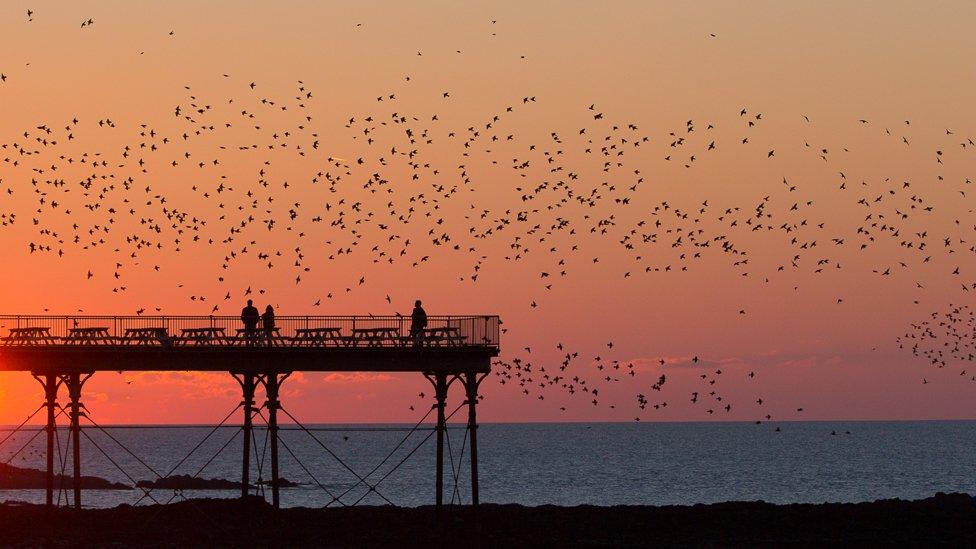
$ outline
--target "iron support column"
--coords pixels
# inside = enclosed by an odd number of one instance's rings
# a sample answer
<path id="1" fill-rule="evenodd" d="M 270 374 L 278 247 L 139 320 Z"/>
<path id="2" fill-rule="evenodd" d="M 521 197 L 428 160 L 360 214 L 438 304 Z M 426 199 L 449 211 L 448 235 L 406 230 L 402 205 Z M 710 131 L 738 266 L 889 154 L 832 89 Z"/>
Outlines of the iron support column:
<path id="1" fill-rule="evenodd" d="M 478 374 L 471 372 L 465 373 L 465 385 L 468 408 L 468 421 L 471 487 L 471 496 L 472 506 L 478 507 L 480 501 L 479 492 L 478 457 L 477 431 L 478 427 L 476 413 L 476 408 L 478 396 L 478 388 L 480 381 Z"/>
<path id="2" fill-rule="evenodd" d="M 268 421 L 268 426 L 270 441 L 272 502 L 275 509 L 280 509 L 279 486 L 278 436 L 277 412 L 279 407 L 279 380 L 277 372 L 272 372 L 267 375 L 265 383 L 267 397 Z"/>
<path id="3" fill-rule="evenodd" d="M 80 444 L 80 425 L 81 405 L 80 401 L 82 384 L 80 373 L 73 373 L 68 375 L 68 390 L 70 402 L 70 426 L 73 457 L 73 480 L 74 506 L 77 510 L 81 508 L 81 467 Z"/>
<path id="4" fill-rule="evenodd" d="M 46 506 L 53 507 L 55 463 L 54 459 L 56 427 L 56 417 L 55 410 L 57 406 L 58 378 L 55 374 L 46 374 L 44 383 L 45 393 L 45 403 L 47 411 L 46 433 L 47 437 L 46 476 Z"/>
<path id="5" fill-rule="evenodd" d="M 241 497 L 246 498 L 249 493 L 250 467 L 250 454 L 252 439 L 252 423 L 254 404 L 255 380 L 253 374 L 243 374 L 241 381 L 243 396 L 243 409 L 244 413 L 243 422 L 243 435 L 244 441 L 243 446 L 241 488 Z"/>
<path id="6" fill-rule="evenodd" d="M 447 383 L 446 374 L 439 373 L 435 375 L 435 393 L 437 413 L 437 424 L 436 431 L 437 435 L 436 464 L 436 509 L 441 510 L 443 503 L 443 483 L 444 461 L 444 440 L 446 429 L 445 411 L 447 391 L 448 386 Z"/>

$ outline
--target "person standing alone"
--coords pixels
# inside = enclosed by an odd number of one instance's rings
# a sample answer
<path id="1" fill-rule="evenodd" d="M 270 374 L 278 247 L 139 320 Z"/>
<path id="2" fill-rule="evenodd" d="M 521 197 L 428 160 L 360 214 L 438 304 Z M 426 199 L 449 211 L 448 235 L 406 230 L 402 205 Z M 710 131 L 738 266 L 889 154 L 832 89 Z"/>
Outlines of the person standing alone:
<path id="1" fill-rule="evenodd" d="M 421 300 L 416 300 L 414 308 L 411 317 L 410 335 L 413 340 L 415 347 L 422 347 L 423 345 L 424 331 L 427 326 L 427 315 L 422 306 Z"/>

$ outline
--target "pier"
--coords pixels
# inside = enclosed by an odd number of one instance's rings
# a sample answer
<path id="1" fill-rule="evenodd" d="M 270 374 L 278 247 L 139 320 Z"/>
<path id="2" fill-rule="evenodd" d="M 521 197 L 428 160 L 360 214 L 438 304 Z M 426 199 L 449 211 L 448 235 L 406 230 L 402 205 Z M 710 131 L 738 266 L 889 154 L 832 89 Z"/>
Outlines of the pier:
<path id="1" fill-rule="evenodd" d="M 433 390 L 432 412 L 436 414 L 435 504 L 439 509 L 444 503 L 444 439 L 447 428 L 446 406 L 449 388 L 455 383 L 462 385 L 466 405 L 472 505 L 479 504 L 477 433 L 477 409 L 480 382 L 490 373 L 491 359 L 499 354 L 500 322 L 498 316 L 429 316 L 427 326 L 421 334 L 410 335 L 410 316 L 277 316 L 274 331 L 246 331 L 239 317 L 220 316 L 84 316 L 0 315 L 0 371 L 27 371 L 42 385 L 46 415 L 46 503 L 53 507 L 55 488 L 55 439 L 58 415 L 65 413 L 68 417 L 71 450 L 73 506 L 80 509 L 82 501 L 80 440 L 82 418 L 87 418 L 82 396 L 85 382 L 98 372 L 149 371 L 185 371 L 226 372 L 240 383 L 243 423 L 241 496 L 249 495 L 254 420 L 259 414 L 267 423 L 270 452 L 270 484 L 273 506 L 280 507 L 278 430 L 281 412 L 300 425 L 283 407 L 280 388 L 293 372 L 385 372 L 416 373 L 430 380 Z M 255 390 L 263 387 L 267 401 L 259 405 L 255 400 Z M 59 404 L 62 391 L 68 396 L 67 407 Z M 375 489 L 363 477 L 353 472 L 371 491 Z"/>

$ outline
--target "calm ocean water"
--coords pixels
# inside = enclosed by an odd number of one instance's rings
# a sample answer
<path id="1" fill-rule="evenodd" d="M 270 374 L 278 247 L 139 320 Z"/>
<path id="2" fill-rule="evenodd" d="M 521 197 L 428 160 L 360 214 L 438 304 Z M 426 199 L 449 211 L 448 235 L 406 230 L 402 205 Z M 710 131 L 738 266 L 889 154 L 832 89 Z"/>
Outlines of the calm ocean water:
<path id="1" fill-rule="evenodd" d="M 534 505 L 692 504 L 740 500 L 761 500 L 778 503 L 803 502 L 853 502 L 887 498 L 922 498 L 940 491 L 976 492 L 976 421 L 935 421 L 927 422 L 809 422 L 754 425 L 743 423 L 540 424 L 485 424 L 478 430 L 482 501 Z M 315 430 L 320 444 L 303 431 L 282 431 L 281 470 L 284 477 L 303 485 L 281 490 L 283 506 L 323 506 L 347 490 L 341 501 L 375 504 L 424 505 L 434 502 L 434 436 L 421 445 L 430 430 L 414 432 L 391 456 L 391 450 L 408 434 L 403 431 Z M 147 466 L 166 474 L 212 429 L 205 427 L 181 428 L 109 428 L 109 433 L 133 452 L 131 456 L 103 432 L 87 428 L 92 441 L 82 438 L 83 473 L 131 484 L 131 479 L 153 479 Z M 222 428 L 174 472 L 206 478 L 240 479 L 241 429 Z M 446 466 L 445 491 L 447 500 L 469 502 L 468 456 L 463 427 L 451 426 L 449 455 L 462 462 L 456 493 L 450 462 Z M 84 505 L 102 507 L 137 502 L 142 491 L 88 491 L 83 494 Z M 43 468 L 43 433 L 9 463 L 21 467 Z M 184 492 L 158 489 L 151 496 L 161 502 L 180 497 L 235 497 L 236 491 Z M 43 502 L 43 490 L 0 491 L 1 500 Z M 271 466 L 264 447 L 265 431 L 258 429 L 252 479 L 258 476 L 258 458 L 263 458 L 264 479 Z M 17 433 L 0 448 L 0 461 L 5 461 L 35 433 Z M 370 494 L 354 475 L 367 476 L 367 480 L 378 492 Z M 324 429 L 357 429 L 365 426 L 319 426 Z M 356 472 L 350 473 L 325 447 Z M 369 429 L 404 427 L 369 425 Z M 120 466 L 113 465 L 95 444 Z M 59 433 L 63 451 L 65 432 Z"/>

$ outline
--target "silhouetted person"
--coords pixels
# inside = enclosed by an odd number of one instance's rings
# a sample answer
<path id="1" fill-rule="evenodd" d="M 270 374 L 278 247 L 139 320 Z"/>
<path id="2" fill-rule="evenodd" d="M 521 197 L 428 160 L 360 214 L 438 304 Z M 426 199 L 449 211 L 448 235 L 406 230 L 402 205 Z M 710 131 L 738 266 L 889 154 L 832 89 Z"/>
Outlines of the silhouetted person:
<path id="1" fill-rule="evenodd" d="M 247 306 L 242 310 L 241 317 L 245 330 L 245 337 L 250 341 L 255 336 L 258 322 L 262 319 L 256 307 L 253 306 L 253 301 L 249 299 L 247 302 Z"/>
<path id="2" fill-rule="evenodd" d="M 420 347 L 423 345 L 424 331 L 427 326 L 427 315 L 422 306 L 421 300 L 416 300 L 414 308 L 411 317 L 410 335 L 416 347 Z"/>
<path id="3" fill-rule="evenodd" d="M 264 313 L 261 315 L 262 325 L 268 343 L 270 346 L 274 334 L 275 324 L 275 314 L 272 306 L 268 305 Z"/>

